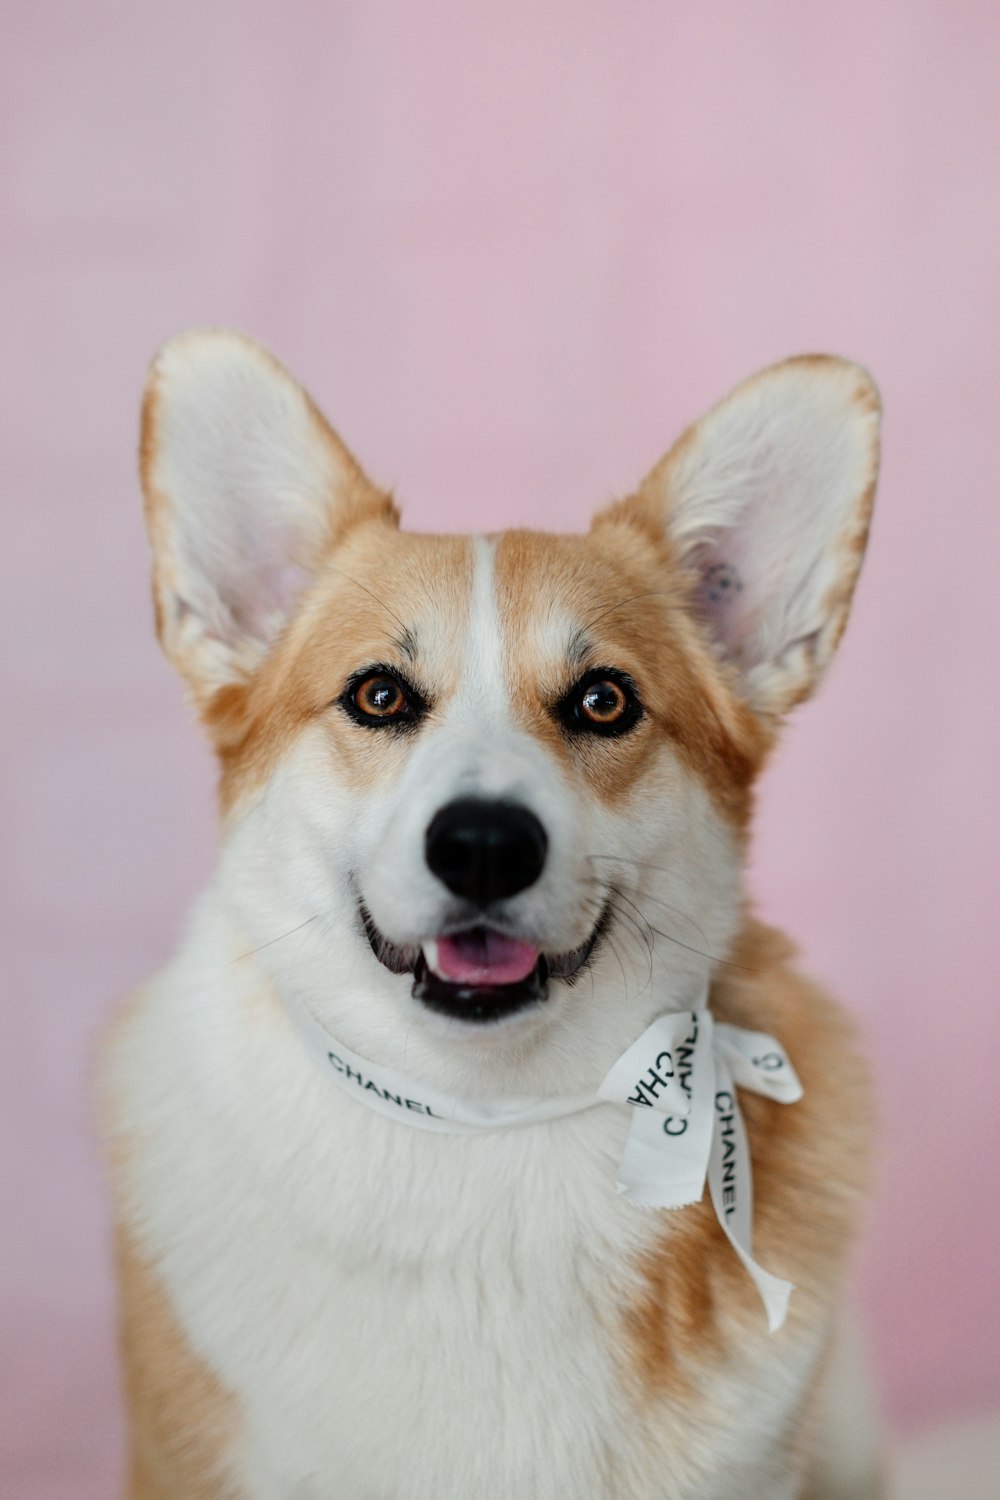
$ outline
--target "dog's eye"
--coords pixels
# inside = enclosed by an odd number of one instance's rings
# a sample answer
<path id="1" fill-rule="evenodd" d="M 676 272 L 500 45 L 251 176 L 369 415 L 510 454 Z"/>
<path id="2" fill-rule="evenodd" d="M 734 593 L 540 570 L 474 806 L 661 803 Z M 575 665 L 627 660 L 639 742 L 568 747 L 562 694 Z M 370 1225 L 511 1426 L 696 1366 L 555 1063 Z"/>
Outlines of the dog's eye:
<path id="1" fill-rule="evenodd" d="M 558 705 L 558 713 L 566 728 L 573 731 L 612 735 L 619 735 L 630 729 L 641 716 L 642 710 L 635 685 L 627 675 L 615 669 L 601 667 L 589 673 L 574 686 Z"/>
<path id="2" fill-rule="evenodd" d="M 406 696 L 400 683 L 390 676 L 376 675 L 365 679 L 354 691 L 354 701 L 359 710 L 372 717 L 386 718 L 395 716 L 406 710 Z"/>
<path id="3" fill-rule="evenodd" d="M 413 723 L 423 712 L 426 706 L 418 693 L 390 670 L 371 669 L 353 678 L 348 684 L 339 700 L 342 707 L 358 722 L 368 727 L 377 727 L 384 724 L 399 725 Z"/>
<path id="4" fill-rule="evenodd" d="M 627 711 L 628 701 L 624 691 L 619 684 L 610 680 L 590 685 L 580 696 L 579 701 L 581 715 L 593 723 L 604 726 L 617 722 Z"/>

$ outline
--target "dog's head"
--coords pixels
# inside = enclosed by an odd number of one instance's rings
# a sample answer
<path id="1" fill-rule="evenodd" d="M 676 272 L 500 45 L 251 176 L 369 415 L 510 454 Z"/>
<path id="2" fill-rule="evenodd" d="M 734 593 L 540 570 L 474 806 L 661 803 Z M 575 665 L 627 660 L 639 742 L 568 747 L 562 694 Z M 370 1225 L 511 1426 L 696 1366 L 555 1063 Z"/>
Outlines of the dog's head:
<path id="1" fill-rule="evenodd" d="M 879 399 L 869 376 L 857 365 L 824 356 L 786 361 L 748 380 L 683 436 L 631 497 L 599 513 L 585 536 L 516 532 L 477 538 L 403 533 L 391 498 L 372 484 L 293 378 L 257 344 L 229 332 L 206 330 L 175 338 L 153 363 L 143 409 L 142 474 L 154 553 L 157 623 L 165 652 L 186 680 L 221 759 L 225 838 L 216 894 L 283 990 L 293 993 L 351 1046 L 398 1064 L 402 1039 L 468 1085 L 479 1067 L 532 1080 L 535 1061 L 577 1057 L 595 1076 L 655 1013 L 693 1003 L 740 926 L 742 863 L 754 781 L 785 712 L 812 692 L 830 662 L 847 617 L 867 535 L 877 467 Z"/>

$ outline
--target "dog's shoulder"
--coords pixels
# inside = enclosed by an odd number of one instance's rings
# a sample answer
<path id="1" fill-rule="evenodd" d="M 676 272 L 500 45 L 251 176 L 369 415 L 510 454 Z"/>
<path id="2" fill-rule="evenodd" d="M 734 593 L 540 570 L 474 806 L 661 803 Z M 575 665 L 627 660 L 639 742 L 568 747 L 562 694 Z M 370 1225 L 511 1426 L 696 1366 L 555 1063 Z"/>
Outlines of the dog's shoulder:
<path id="1" fill-rule="evenodd" d="M 733 954 L 733 964 L 713 987 L 712 1002 L 716 1018 L 773 1035 L 784 1046 L 803 1085 L 803 1097 L 793 1106 L 782 1105 L 754 1094 L 741 1093 L 741 1103 L 750 1138 L 754 1176 L 754 1236 L 763 1260 L 766 1254 L 801 1287 L 800 1306 L 813 1293 L 827 1295 L 853 1230 L 859 1199 L 867 1187 L 872 1135 L 872 1102 L 869 1076 L 851 1016 L 818 985 L 795 968 L 796 950 L 782 933 L 754 921 L 747 924 Z"/>
<path id="2" fill-rule="evenodd" d="M 782 1106 L 753 1093 L 740 1096 L 754 1148 L 754 1175 L 759 1237 L 767 1237 L 769 1205 L 780 1183 L 782 1195 L 821 1182 L 829 1187 L 830 1205 L 814 1205 L 832 1234 L 841 1217 L 841 1202 L 846 1206 L 866 1187 L 872 1122 L 871 1083 L 853 1019 L 820 985 L 797 970 L 795 946 L 781 933 L 758 922 L 747 922 L 724 973 L 713 982 L 711 1001 L 715 1018 L 774 1036 L 784 1046 L 803 1085 L 803 1098 L 793 1106 Z"/>

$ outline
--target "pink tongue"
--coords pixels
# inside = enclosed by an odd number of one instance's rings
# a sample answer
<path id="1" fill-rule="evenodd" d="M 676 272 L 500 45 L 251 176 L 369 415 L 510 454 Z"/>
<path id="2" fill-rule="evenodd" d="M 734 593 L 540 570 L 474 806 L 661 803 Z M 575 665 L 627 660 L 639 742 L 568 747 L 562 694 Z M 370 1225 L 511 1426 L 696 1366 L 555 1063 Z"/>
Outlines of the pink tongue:
<path id="1" fill-rule="evenodd" d="M 437 945 L 437 969 L 441 977 L 453 983 L 478 986 L 507 985 L 522 981 L 532 972 L 538 960 L 539 950 L 527 942 L 495 932 L 480 931 L 441 938 Z"/>

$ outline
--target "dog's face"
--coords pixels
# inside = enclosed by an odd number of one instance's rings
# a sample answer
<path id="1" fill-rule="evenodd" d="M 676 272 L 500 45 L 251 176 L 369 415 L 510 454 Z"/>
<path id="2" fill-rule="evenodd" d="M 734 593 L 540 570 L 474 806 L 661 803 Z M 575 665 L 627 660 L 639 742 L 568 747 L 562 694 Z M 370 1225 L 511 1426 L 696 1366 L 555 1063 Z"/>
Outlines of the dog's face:
<path id="1" fill-rule="evenodd" d="M 397 1063 L 403 1041 L 468 1085 L 477 1067 L 525 1084 L 559 1057 L 597 1075 L 656 1012 L 694 1003 L 713 964 L 724 957 L 740 922 L 742 861 L 754 781 L 783 712 L 814 689 L 843 629 L 867 531 L 877 460 L 877 397 L 865 372 L 840 360 L 790 361 L 750 381 L 687 433 L 634 496 L 598 516 L 585 537 L 512 532 L 485 539 L 402 533 L 392 502 L 372 486 L 288 374 L 252 342 L 210 330 L 172 341 L 153 366 L 144 411 L 143 465 L 161 639 L 190 686 L 222 758 L 225 843 L 219 880 L 249 948 L 257 946 L 275 978 L 349 1044 Z"/>

